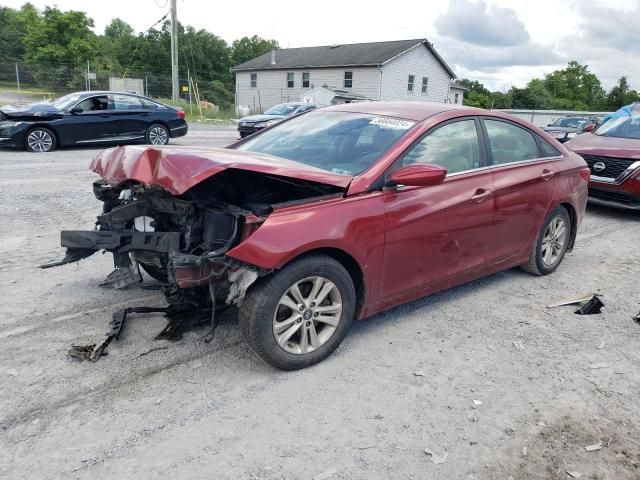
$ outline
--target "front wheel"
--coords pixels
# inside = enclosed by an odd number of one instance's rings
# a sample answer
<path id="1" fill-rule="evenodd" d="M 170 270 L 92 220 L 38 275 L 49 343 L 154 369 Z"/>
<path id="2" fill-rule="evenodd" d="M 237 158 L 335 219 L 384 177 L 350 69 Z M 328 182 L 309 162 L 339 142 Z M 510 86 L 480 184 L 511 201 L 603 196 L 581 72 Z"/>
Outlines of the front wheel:
<path id="1" fill-rule="evenodd" d="M 569 244 L 572 225 L 569 214 L 564 206 L 557 206 L 549 215 L 543 224 L 529 259 L 528 263 L 521 266 L 523 270 L 536 275 L 546 275 L 555 271 L 563 259 Z"/>
<path id="2" fill-rule="evenodd" d="M 324 360 L 335 350 L 345 337 L 354 319 L 355 305 L 355 289 L 349 274 L 341 264 L 332 258 L 324 255 L 310 255 L 293 262 L 270 276 L 260 280 L 249 289 L 240 310 L 240 323 L 244 339 L 255 353 L 268 364 L 283 370 L 294 370 L 304 368 Z"/>
<path id="3" fill-rule="evenodd" d="M 54 150 L 57 144 L 55 136 L 51 130 L 43 127 L 37 127 L 30 130 L 27 134 L 25 140 L 25 146 L 28 151 L 33 152 L 49 152 Z"/>
<path id="4" fill-rule="evenodd" d="M 160 124 L 153 124 L 147 129 L 146 136 L 146 143 L 158 146 L 167 145 L 169 141 L 169 133 L 168 129 L 164 126 Z"/>

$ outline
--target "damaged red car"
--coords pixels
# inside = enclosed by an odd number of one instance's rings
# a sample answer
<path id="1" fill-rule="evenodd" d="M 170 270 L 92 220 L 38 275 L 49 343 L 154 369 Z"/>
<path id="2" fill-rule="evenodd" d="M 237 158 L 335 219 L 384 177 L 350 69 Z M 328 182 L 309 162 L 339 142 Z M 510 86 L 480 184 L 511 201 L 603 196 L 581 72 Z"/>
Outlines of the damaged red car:
<path id="1" fill-rule="evenodd" d="M 589 170 L 583 159 L 534 126 L 506 114 L 445 104 L 373 102 L 335 106 L 296 116 L 224 149 L 127 146 L 110 149 L 98 155 L 90 167 L 103 178 L 93 184 L 96 197 L 104 203 L 94 231 L 62 231 L 62 246 L 68 248 L 65 259 L 50 266 L 77 261 L 103 249 L 113 253 L 115 266 L 106 283 L 119 288 L 141 280 L 137 266 L 166 284 L 167 316 L 190 310 L 214 318 L 217 304 L 238 305 L 242 333 L 254 353 L 279 369 L 299 369 L 322 361 L 338 347 L 353 322 L 389 308 L 468 281 L 518 266 L 538 276 L 553 273 L 572 246 L 585 211 Z"/>

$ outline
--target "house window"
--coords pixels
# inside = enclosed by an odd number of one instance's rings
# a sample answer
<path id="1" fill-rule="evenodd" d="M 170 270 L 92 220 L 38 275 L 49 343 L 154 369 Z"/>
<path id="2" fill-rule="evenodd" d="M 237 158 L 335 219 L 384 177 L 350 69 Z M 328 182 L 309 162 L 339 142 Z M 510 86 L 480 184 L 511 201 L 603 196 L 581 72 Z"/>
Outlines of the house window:
<path id="1" fill-rule="evenodd" d="M 309 88 L 310 84 L 310 75 L 308 72 L 304 72 L 302 75 L 302 87 L 305 88 Z"/>
<path id="2" fill-rule="evenodd" d="M 250 76 L 250 87 L 252 88 L 256 88 L 257 86 L 257 73 L 251 73 Z"/>
<path id="3" fill-rule="evenodd" d="M 408 81 L 407 88 L 408 92 L 412 93 L 414 89 L 414 85 L 415 77 L 414 75 L 409 75 L 408 77 Z"/>
<path id="4" fill-rule="evenodd" d="M 428 77 L 422 77 L 422 94 L 427 94 L 428 90 Z"/>
<path id="5" fill-rule="evenodd" d="M 455 93 L 454 103 L 457 104 L 459 103 L 459 94 L 457 93 Z"/>
<path id="6" fill-rule="evenodd" d="M 288 72 L 287 75 L 287 88 L 294 88 L 294 73 L 292 72 Z"/>
<path id="7" fill-rule="evenodd" d="M 344 74 L 344 88 L 352 88 L 353 78 L 353 72 L 351 71 L 345 71 Z"/>

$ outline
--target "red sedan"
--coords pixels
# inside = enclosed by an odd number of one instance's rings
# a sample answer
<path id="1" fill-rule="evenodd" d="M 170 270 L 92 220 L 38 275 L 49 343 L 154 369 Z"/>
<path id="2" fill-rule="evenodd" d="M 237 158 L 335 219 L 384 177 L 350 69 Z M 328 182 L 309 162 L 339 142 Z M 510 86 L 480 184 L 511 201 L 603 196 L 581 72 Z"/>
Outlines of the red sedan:
<path id="1" fill-rule="evenodd" d="M 354 103 L 321 109 L 285 121 L 225 149 L 118 147 L 99 154 L 90 167 L 104 179 L 94 183 L 94 192 L 105 204 L 94 231 L 62 231 L 62 245 L 68 248 L 65 259 L 52 266 L 76 261 L 102 249 L 113 252 L 116 269 L 106 281 L 117 288 L 140 280 L 137 264 L 156 278 L 169 284 L 166 290 L 169 320 L 190 310 L 214 316 L 217 304 L 239 305 L 241 331 L 253 351 L 268 363 L 280 369 L 298 369 L 317 363 L 334 352 L 354 322 L 405 302 L 516 266 L 539 276 L 553 272 L 571 248 L 585 211 L 589 170 L 583 159 L 534 126 L 506 114 L 445 104 L 403 103 Z"/>

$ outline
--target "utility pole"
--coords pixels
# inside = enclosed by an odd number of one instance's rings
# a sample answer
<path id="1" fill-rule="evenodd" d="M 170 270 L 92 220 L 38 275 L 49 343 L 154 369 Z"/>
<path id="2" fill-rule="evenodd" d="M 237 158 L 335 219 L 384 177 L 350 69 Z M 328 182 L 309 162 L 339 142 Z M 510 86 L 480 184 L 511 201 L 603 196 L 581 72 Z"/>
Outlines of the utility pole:
<path id="1" fill-rule="evenodd" d="M 18 103 L 22 102 L 21 101 L 21 89 L 20 84 L 19 69 L 18 64 L 16 61 L 15 68 L 16 78 L 18 93 Z"/>
<path id="2" fill-rule="evenodd" d="M 177 12 L 176 6 L 177 0 L 171 0 L 171 59 L 172 81 L 172 101 L 177 102 L 179 95 L 179 87 L 178 64 L 178 35 Z"/>

